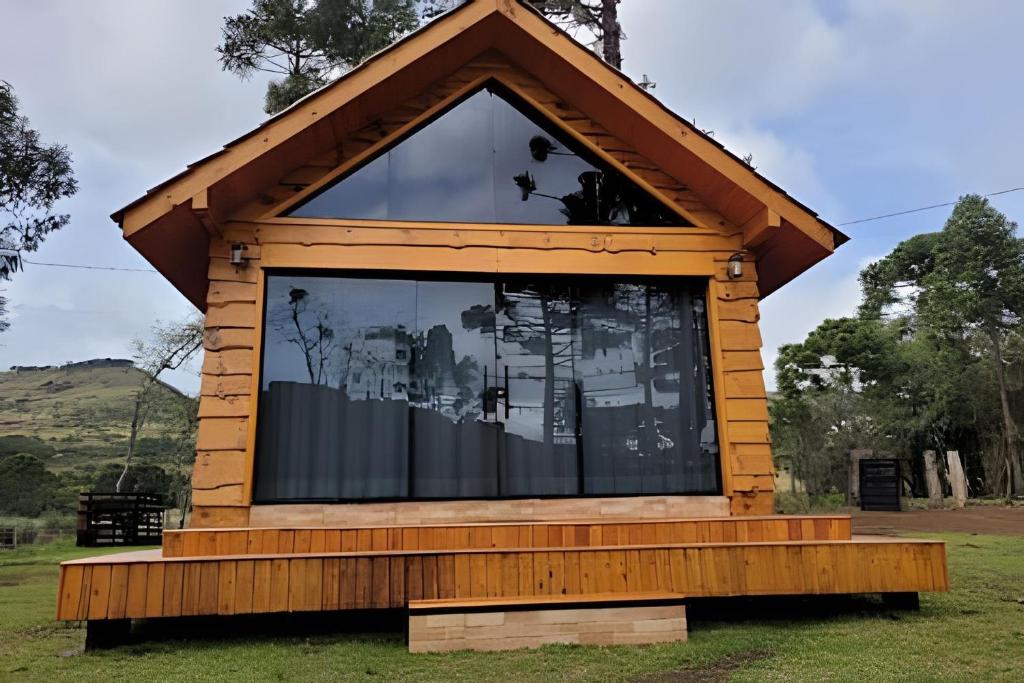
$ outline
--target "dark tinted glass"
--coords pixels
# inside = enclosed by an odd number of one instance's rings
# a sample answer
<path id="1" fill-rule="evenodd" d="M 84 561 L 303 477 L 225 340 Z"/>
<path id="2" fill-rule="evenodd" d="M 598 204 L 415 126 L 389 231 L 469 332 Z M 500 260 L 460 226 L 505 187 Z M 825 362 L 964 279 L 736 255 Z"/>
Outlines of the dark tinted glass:
<path id="1" fill-rule="evenodd" d="M 255 495 L 256 501 L 490 497 L 625 494 L 711 493 L 718 490 L 718 459 L 703 295 L 699 286 L 618 283 L 582 278 L 545 279 L 513 278 L 496 282 L 375 279 L 316 276 L 271 275 L 267 280 Z"/>
<path id="2" fill-rule="evenodd" d="M 513 105 L 514 97 L 489 88 L 466 98 L 380 155 L 289 212 L 289 216 L 521 224 L 640 225 L 689 225 L 660 203 L 535 114 L 527 116 L 523 104 Z"/>
<path id="3" fill-rule="evenodd" d="M 406 497 L 408 491 L 408 468 L 410 355 L 416 330 L 416 283 L 411 281 L 343 278 L 273 276 L 267 279 L 256 489 L 256 499 L 341 499 Z"/>
<path id="4" fill-rule="evenodd" d="M 483 420 L 486 376 L 495 374 L 493 283 L 273 276 L 267 278 L 256 497 L 263 500 L 295 499 L 436 498 L 497 496 L 497 425 Z"/>
<path id="5" fill-rule="evenodd" d="M 486 386 L 493 385 L 495 368 L 493 284 L 477 282 L 443 282 L 421 281 L 416 283 L 416 332 L 412 349 L 413 363 L 409 397 L 412 421 L 410 446 L 412 467 L 410 489 L 412 497 L 429 498 L 498 497 L 498 425 L 488 417 L 485 401 Z"/>
<path id="6" fill-rule="evenodd" d="M 510 495 L 566 495 L 579 493 L 578 466 L 579 447 L 577 418 L 576 357 L 580 349 L 579 334 L 574 315 L 574 288 L 564 281 L 533 282 L 515 281 L 501 283 L 497 289 L 497 314 L 496 321 L 500 379 L 507 390 L 507 408 L 500 417 L 504 423 L 503 488 Z"/>
<path id="7" fill-rule="evenodd" d="M 718 450 L 708 358 L 708 341 L 703 296 L 690 289 L 616 283 L 588 290 L 579 301 L 578 313 L 582 349 L 578 374 L 581 379 L 584 491 L 591 494 L 658 493 L 673 491 L 714 491 L 718 485 Z"/>

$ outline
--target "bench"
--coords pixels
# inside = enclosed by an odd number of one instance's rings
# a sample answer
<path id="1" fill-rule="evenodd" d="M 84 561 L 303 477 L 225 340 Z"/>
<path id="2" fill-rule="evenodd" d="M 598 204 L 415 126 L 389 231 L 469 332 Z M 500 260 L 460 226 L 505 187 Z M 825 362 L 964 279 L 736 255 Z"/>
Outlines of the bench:
<path id="1" fill-rule="evenodd" d="M 685 641 L 687 637 L 685 610 L 682 594 L 669 592 L 625 592 L 588 594 L 490 598 L 413 600 L 408 603 L 409 621 L 408 643 L 410 652 L 432 652 L 462 650 L 479 650 L 488 651 L 538 647 L 550 643 L 599 645 L 642 644 Z"/>

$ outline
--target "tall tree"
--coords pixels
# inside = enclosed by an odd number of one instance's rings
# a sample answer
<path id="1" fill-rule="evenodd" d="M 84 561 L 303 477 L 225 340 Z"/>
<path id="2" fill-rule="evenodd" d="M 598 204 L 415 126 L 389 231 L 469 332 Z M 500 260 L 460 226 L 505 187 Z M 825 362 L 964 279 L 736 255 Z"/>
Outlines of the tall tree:
<path id="1" fill-rule="evenodd" d="M 137 441 L 151 413 L 160 408 L 160 377 L 165 371 L 180 369 L 202 349 L 204 326 L 201 318 L 194 317 L 187 320 L 155 325 L 150 340 L 134 340 L 136 367 L 143 373 L 135 395 L 124 466 L 116 482 L 115 491 L 120 493 L 131 470 Z"/>
<path id="2" fill-rule="evenodd" d="M 775 365 L 780 397 L 771 403 L 772 439 L 777 455 L 790 463 L 793 476 L 803 482 L 809 494 L 820 494 L 832 487 L 845 490 L 846 481 L 847 453 L 850 448 L 883 445 L 886 424 L 880 424 L 869 402 L 873 395 L 865 387 L 873 387 L 891 374 L 889 365 L 896 356 L 893 346 L 895 339 L 885 327 L 872 321 L 845 318 L 824 321 L 801 343 L 781 346 Z"/>
<path id="3" fill-rule="evenodd" d="M 596 50 L 605 61 L 616 68 L 621 68 L 621 43 L 626 37 L 618 20 L 617 7 L 621 0 L 526 0 L 535 8 L 564 29 L 575 34 L 579 28 L 587 31 L 597 39 Z M 464 3 L 467 0 L 422 0 L 422 14 L 425 19 L 431 19 Z"/>
<path id="4" fill-rule="evenodd" d="M 1024 489 L 1019 434 L 1011 412 L 1004 354 L 1008 335 L 1019 327 L 1024 311 L 1024 242 L 1016 236 L 1017 225 L 989 204 L 988 200 L 978 195 L 967 195 L 959 200 L 941 233 L 934 252 L 932 270 L 923 279 L 922 292 L 917 302 L 921 321 L 939 333 L 959 339 L 974 333 L 982 334 L 990 343 L 1001 409 L 1005 443 L 1006 495 Z"/>
<path id="5" fill-rule="evenodd" d="M 622 63 L 621 42 L 625 37 L 618 19 L 617 8 L 620 0 L 530 0 L 531 4 L 566 30 L 571 31 L 581 28 L 592 33 L 599 43 L 599 53 L 603 60 L 619 70 Z"/>
<path id="6" fill-rule="evenodd" d="M 217 48 L 222 68 L 244 79 L 256 72 L 265 72 L 282 77 L 268 84 L 264 109 L 269 114 L 277 113 L 359 63 L 418 26 L 419 19 L 414 0 L 254 0 L 249 11 L 224 19 L 221 44 Z"/>
<path id="7" fill-rule="evenodd" d="M 1002 454 L 1003 466 L 998 480 L 1006 493 L 1024 489 L 1019 436 L 1010 399 L 1012 377 L 1006 371 L 1019 356 L 1021 315 L 1024 310 L 1024 243 L 1016 235 L 1016 226 L 978 195 L 967 195 L 958 202 L 942 231 L 917 235 L 897 245 L 889 255 L 865 268 L 860 277 L 864 296 L 857 319 L 846 319 L 841 328 L 826 322 L 800 346 L 806 367 L 813 367 L 815 360 L 829 354 L 861 373 L 858 390 L 871 397 L 872 419 L 888 434 L 911 445 L 914 450 L 957 448 L 957 441 L 988 442 L 987 433 L 991 427 L 1001 436 L 996 451 Z M 779 368 L 780 387 L 800 364 L 791 362 Z"/>
<path id="8" fill-rule="evenodd" d="M 39 132 L 30 127 L 29 120 L 19 112 L 18 101 L 10 84 L 0 80 L 0 250 L 34 252 L 49 234 L 66 226 L 70 219 L 69 215 L 54 213 L 52 209 L 58 200 L 72 196 L 78 189 L 71 165 L 71 156 L 65 145 L 42 143 Z M 5 299 L 0 296 L 0 333 L 9 325 L 5 321 Z"/>
<path id="9" fill-rule="evenodd" d="M 173 422 L 177 427 L 174 450 L 175 454 L 175 464 L 171 474 L 170 496 L 172 502 L 179 511 L 178 528 L 184 528 L 188 512 L 191 508 L 191 477 L 196 455 L 196 438 L 198 426 L 198 399 L 190 397 L 176 403 L 171 415 Z"/>

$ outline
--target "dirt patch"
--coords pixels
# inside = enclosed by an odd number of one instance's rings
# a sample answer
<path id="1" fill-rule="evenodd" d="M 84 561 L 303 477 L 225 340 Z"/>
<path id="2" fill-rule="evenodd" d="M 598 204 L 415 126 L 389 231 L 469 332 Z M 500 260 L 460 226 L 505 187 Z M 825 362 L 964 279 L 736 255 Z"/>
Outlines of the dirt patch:
<path id="1" fill-rule="evenodd" d="M 962 509 L 916 510 L 901 512 L 865 512 L 857 510 L 852 511 L 854 533 L 894 535 L 904 532 L 952 532 L 1009 535 L 1024 535 L 1024 506 L 1012 507 L 988 506 L 970 506 Z"/>
<path id="2" fill-rule="evenodd" d="M 681 683 L 714 682 L 728 681 L 734 673 L 747 664 L 772 657 L 772 652 L 765 650 L 751 650 L 732 654 L 700 667 L 683 669 L 640 679 L 644 683 Z"/>

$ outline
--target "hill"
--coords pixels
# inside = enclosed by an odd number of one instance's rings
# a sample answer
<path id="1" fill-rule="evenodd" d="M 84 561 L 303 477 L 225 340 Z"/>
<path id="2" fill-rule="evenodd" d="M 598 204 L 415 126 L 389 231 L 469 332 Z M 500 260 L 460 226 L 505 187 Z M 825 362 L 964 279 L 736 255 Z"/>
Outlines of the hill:
<path id="1" fill-rule="evenodd" d="M 125 453 L 136 391 L 144 375 L 127 360 L 98 359 L 64 366 L 18 367 L 0 373 L 0 455 L 13 452 L 28 452 L 43 458 L 50 470 L 56 472 L 82 468 L 91 469 L 105 463 L 119 461 Z M 159 385 L 157 395 L 161 408 L 153 413 L 140 438 L 137 451 L 139 462 L 162 465 L 173 463 L 177 432 L 171 417 L 174 407 L 190 399 L 168 385 Z"/>

